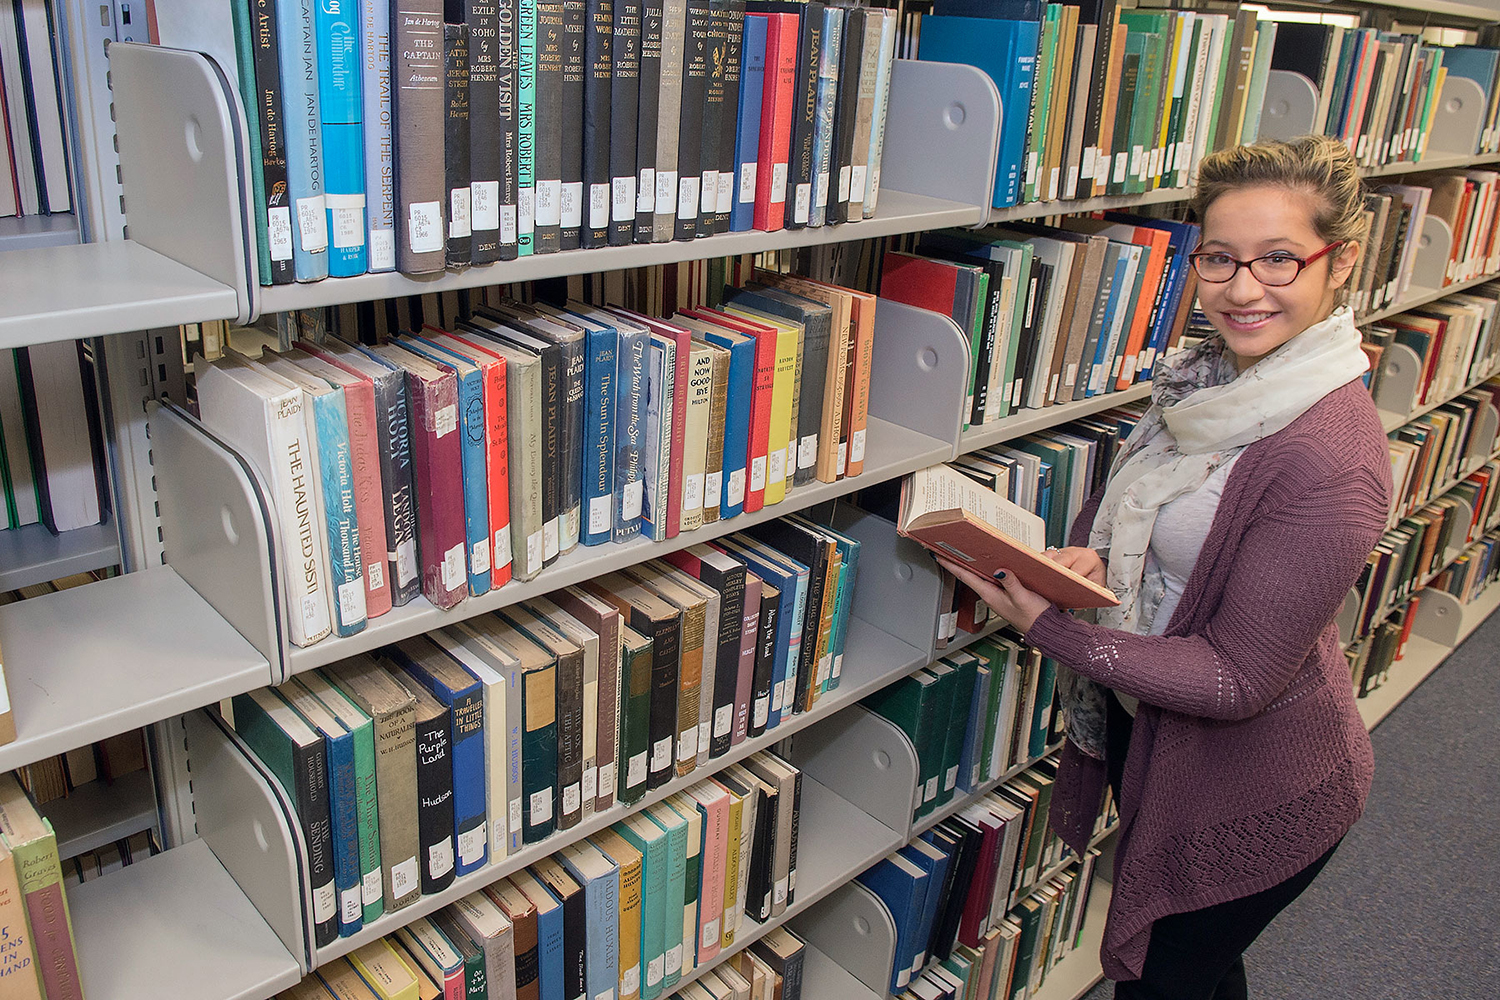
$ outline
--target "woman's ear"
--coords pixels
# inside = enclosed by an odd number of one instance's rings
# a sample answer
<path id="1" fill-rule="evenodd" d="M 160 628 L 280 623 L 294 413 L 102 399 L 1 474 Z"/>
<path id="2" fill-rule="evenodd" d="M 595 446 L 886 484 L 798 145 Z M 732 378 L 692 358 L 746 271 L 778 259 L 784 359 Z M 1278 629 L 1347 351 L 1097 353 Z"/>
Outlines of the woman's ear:
<path id="1" fill-rule="evenodd" d="M 1349 241 L 1335 253 L 1330 266 L 1330 280 L 1333 288 L 1340 288 L 1347 282 L 1353 273 L 1362 253 L 1362 244 L 1355 241 Z"/>

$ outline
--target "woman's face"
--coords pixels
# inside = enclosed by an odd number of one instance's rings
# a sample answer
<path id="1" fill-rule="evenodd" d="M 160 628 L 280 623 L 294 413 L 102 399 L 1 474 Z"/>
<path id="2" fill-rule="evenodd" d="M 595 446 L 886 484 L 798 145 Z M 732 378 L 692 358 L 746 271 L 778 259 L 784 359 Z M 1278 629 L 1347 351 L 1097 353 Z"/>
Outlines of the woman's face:
<path id="1" fill-rule="evenodd" d="M 1199 280 L 1197 296 L 1210 322 L 1223 337 L 1242 371 L 1333 312 L 1336 291 L 1348 280 L 1358 256 L 1357 244 L 1334 250 L 1305 267 L 1291 284 L 1277 287 L 1261 285 L 1247 267 L 1239 268 L 1230 282 L 1214 283 Z M 1216 198 L 1206 211 L 1199 252 L 1225 253 L 1243 262 L 1278 251 L 1306 259 L 1326 246 L 1314 229 L 1314 203 L 1310 194 L 1277 186 L 1256 186 L 1232 190 Z"/>

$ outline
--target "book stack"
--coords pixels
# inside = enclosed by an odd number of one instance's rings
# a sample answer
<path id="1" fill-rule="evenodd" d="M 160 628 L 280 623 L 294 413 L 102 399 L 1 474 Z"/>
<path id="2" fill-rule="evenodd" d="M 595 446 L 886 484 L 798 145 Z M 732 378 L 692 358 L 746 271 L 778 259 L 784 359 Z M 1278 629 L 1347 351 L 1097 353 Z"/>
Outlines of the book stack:
<path id="1" fill-rule="evenodd" d="M 246 456 L 266 480 L 286 537 L 302 544 L 285 570 L 293 643 L 309 646 L 331 632 L 344 637 L 419 595 L 443 610 L 516 579 L 529 580 L 575 546 L 627 541 L 642 534 L 656 541 L 778 503 L 798 487 L 859 474 L 864 468 L 876 297 L 790 275 L 756 272 L 741 287 L 726 289 L 721 308 L 686 308 L 669 321 L 622 309 L 534 304 L 474 305 L 472 314 L 446 328 L 427 323 L 368 348 L 333 338 L 253 359 L 233 351 L 197 369 L 198 404 L 203 423 Z"/>
<path id="2" fill-rule="evenodd" d="M 39 812 L 12 774 L 0 775 L 0 938 L 7 942 L 4 963 L 6 996 L 24 1000 L 83 996 L 75 943 L 55 834 L 49 822 Z"/>
<path id="3" fill-rule="evenodd" d="M 1393 665 L 1404 658 L 1409 638 L 1421 600 L 1416 596 L 1410 601 L 1391 612 L 1388 618 L 1376 625 L 1371 634 L 1354 642 L 1345 648 L 1345 656 L 1350 668 L 1351 680 L 1356 697 L 1364 698 L 1387 682 Z"/>
<path id="4" fill-rule="evenodd" d="M 733 947 L 749 921 L 763 922 L 783 913 L 795 896 L 801 773 L 774 754 L 764 751 L 462 899 L 328 964 L 283 997 L 405 1000 L 405 984 L 416 983 L 414 996 L 520 996 L 546 1000 L 587 995 L 650 1000 L 670 994 L 702 999 L 699 990 L 671 993 L 680 981 Z M 709 996 L 763 996 L 770 987 L 781 997 L 800 997 L 804 943 L 783 928 L 775 928 L 702 979 Z"/>
<path id="5" fill-rule="evenodd" d="M 0 6 L 0 218 L 63 213 L 72 211 L 69 180 L 68 126 L 63 112 L 64 100 L 54 46 L 55 29 L 49 5 L 41 0 L 20 0 Z"/>
<path id="6" fill-rule="evenodd" d="M 973 376 L 967 399 L 967 426 L 989 425 L 1022 408 L 1036 408 L 1112 392 L 1149 379 L 1158 355 L 1177 343 L 1190 308 L 1197 279 L 1186 259 L 1198 240 L 1198 228 L 1192 224 L 1112 214 L 1105 220 L 1074 218 L 1062 229 L 1024 224 L 986 230 L 983 235 L 967 232 L 928 233 L 919 238 L 918 254 L 886 253 L 880 295 L 948 315 L 970 339 Z"/>
<path id="7" fill-rule="evenodd" d="M 1428 199 L 1427 215 L 1443 220 L 1452 236 L 1452 244 L 1444 270 L 1443 285 L 1472 280 L 1482 275 L 1491 275 L 1500 269 L 1500 242 L 1496 238 L 1497 207 L 1500 203 L 1500 172 L 1477 169 L 1462 171 L 1445 171 L 1415 175 L 1410 183 L 1430 188 L 1432 192 Z"/>
<path id="8" fill-rule="evenodd" d="M 13 772 L 35 804 L 42 805 L 67 797 L 76 790 L 97 782 L 109 785 L 129 774 L 146 770 L 146 747 L 144 730 L 134 730 L 24 765 Z"/>
<path id="9" fill-rule="evenodd" d="M 1500 281 L 1478 286 L 1469 293 L 1451 295 L 1433 303 L 1392 316 L 1361 329 L 1366 353 L 1372 355 L 1372 371 L 1390 344 L 1399 343 L 1413 350 L 1420 365 L 1413 408 L 1449 399 L 1465 388 L 1490 376 L 1500 364 L 1500 338 L 1496 338 L 1496 313 L 1500 300 Z M 1371 390 L 1379 393 L 1380 377 L 1377 370 Z"/>
<path id="10" fill-rule="evenodd" d="M 926 975 L 942 982 L 955 975 L 980 997 L 1025 997 L 1042 983 L 1047 971 L 1079 942 L 1098 850 L 1053 875 L 1065 851 L 1046 823 L 1056 761 L 1045 760 L 919 836 L 857 877 L 858 881 L 886 905 L 895 923 L 897 944 L 889 991 L 900 997 L 930 995 L 926 987 L 915 984 Z"/>
<path id="11" fill-rule="evenodd" d="M 232 699 L 233 727 L 296 801 L 324 909 L 317 917 L 321 943 L 357 932 L 370 919 L 443 889 L 453 880 L 620 803 L 635 804 L 650 790 L 691 774 L 745 741 L 812 707 L 839 684 L 858 559 L 859 544 L 801 518 L 768 523 L 710 546 L 701 545 L 380 650 Z"/>
<path id="12" fill-rule="evenodd" d="M 1500 577 L 1500 561 L 1496 558 L 1500 543 L 1500 537 L 1492 533 L 1475 541 L 1449 566 L 1436 576 L 1428 586 L 1450 594 L 1465 604 L 1471 603 L 1483 593 L 1490 584 Z"/>
<path id="13" fill-rule="evenodd" d="M 875 213 L 895 42 L 895 13 L 863 6 L 768 0 L 504 0 L 493 6 L 446 8 L 435 0 L 400 0 L 329 11 L 309 1 L 238 0 L 234 5 L 240 95 L 248 117 L 261 283 L 274 284 L 394 270 L 412 275 L 570 249 L 695 239 L 732 231 L 812 227 L 858 221 Z"/>
<path id="14" fill-rule="evenodd" d="M 1393 483 L 1392 521 L 1410 515 L 1434 498 L 1445 493 L 1471 470 L 1468 456 L 1476 453 L 1486 457 L 1495 454 L 1496 440 L 1477 440 L 1480 408 L 1494 405 L 1494 391 L 1500 391 L 1500 385 L 1491 386 L 1487 383 L 1481 389 L 1465 394 L 1406 424 L 1391 434 L 1389 442 Z"/>

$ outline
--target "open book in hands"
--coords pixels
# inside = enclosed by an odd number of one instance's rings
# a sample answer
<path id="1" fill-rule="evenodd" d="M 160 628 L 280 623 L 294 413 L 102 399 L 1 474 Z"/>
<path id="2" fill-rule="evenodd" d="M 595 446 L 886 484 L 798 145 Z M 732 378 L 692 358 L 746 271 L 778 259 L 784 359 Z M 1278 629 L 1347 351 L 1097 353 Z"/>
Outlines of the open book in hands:
<path id="1" fill-rule="evenodd" d="M 1045 547 L 1045 521 L 946 465 L 937 465 L 914 473 L 903 481 L 897 528 L 898 533 L 983 575 L 992 576 L 997 570 L 1011 571 L 1024 586 L 1064 608 L 1094 608 L 1118 605 L 1115 594 L 1050 559 L 1040 551 Z"/>

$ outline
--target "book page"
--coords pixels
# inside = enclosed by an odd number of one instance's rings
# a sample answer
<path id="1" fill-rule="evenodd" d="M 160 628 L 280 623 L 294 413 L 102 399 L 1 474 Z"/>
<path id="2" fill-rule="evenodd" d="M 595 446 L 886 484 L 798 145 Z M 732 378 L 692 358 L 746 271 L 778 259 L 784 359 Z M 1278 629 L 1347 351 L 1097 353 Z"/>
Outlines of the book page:
<path id="1" fill-rule="evenodd" d="M 964 510 L 1005 534 L 1036 550 L 1045 549 L 1045 523 L 1041 517 L 1024 509 L 946 465 L 938 465 L 914 472 L 910 478 L 903 527 L 922 515 L 945 510 Z"/>

